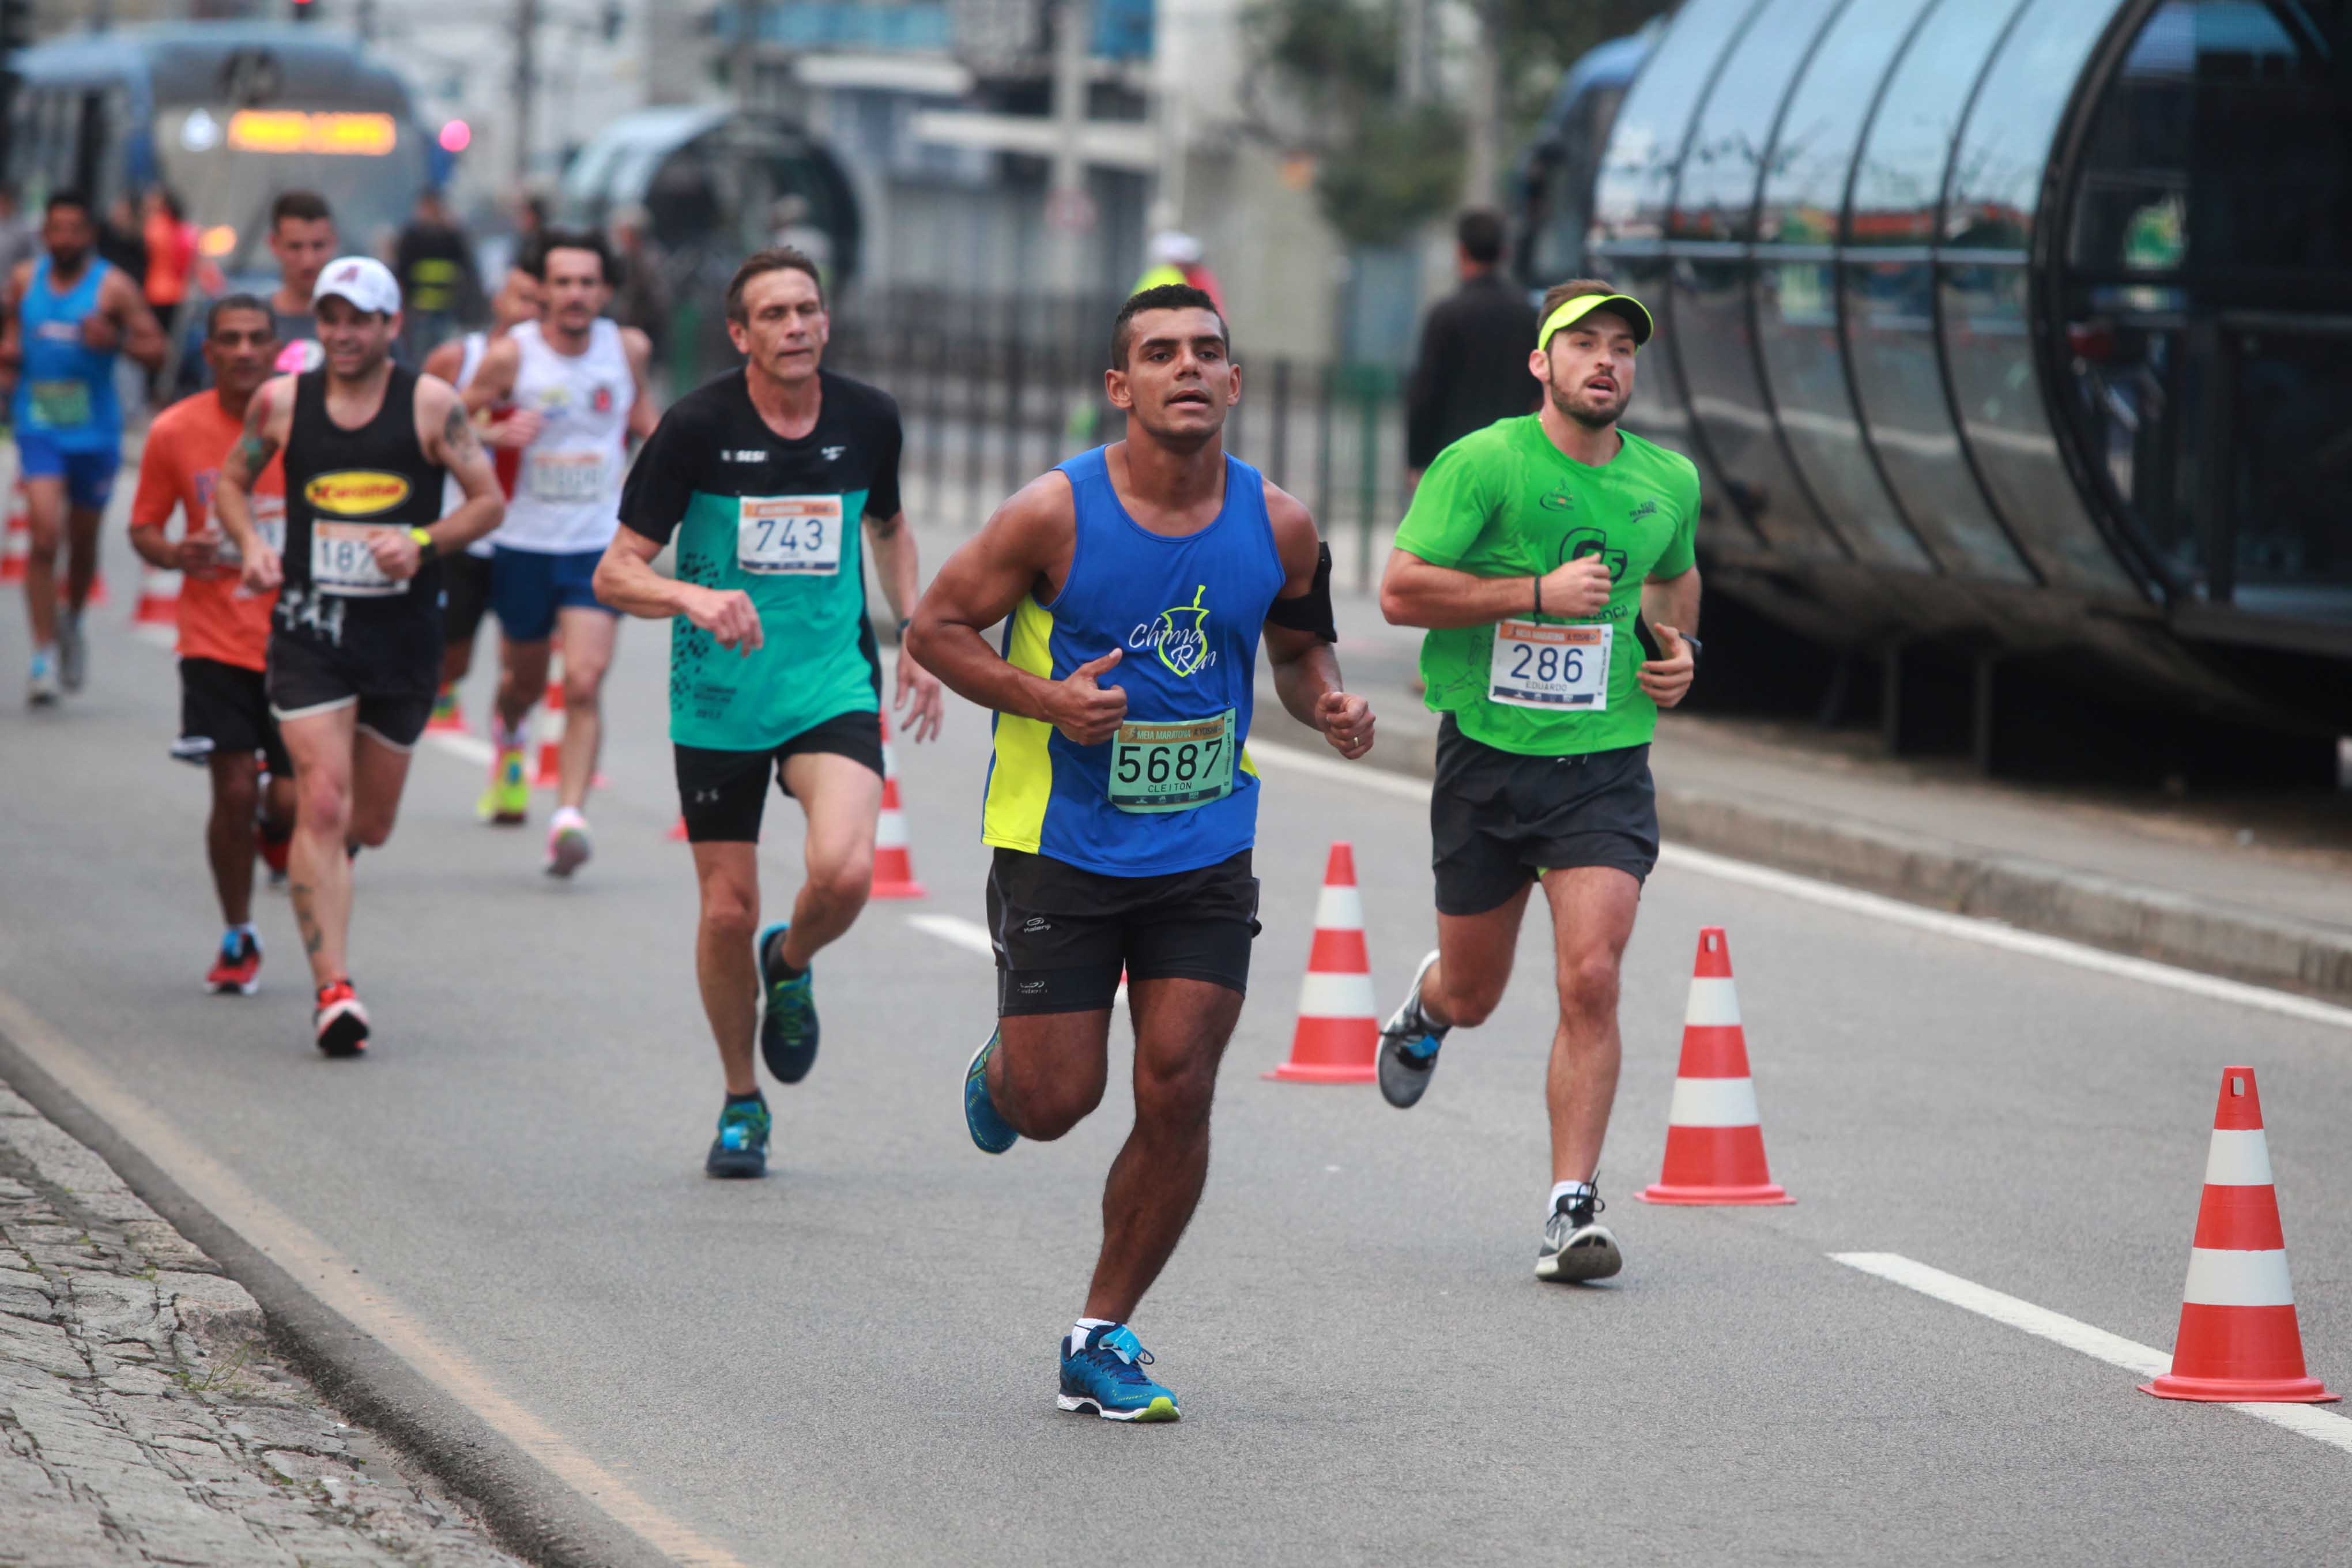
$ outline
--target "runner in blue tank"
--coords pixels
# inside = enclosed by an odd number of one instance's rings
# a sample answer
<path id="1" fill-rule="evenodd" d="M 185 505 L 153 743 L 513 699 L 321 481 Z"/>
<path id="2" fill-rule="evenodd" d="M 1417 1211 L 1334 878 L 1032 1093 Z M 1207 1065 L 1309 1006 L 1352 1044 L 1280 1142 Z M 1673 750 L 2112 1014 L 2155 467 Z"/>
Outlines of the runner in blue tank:
<path id="1" fill-rule="evenodd" d="M 0 372 L 13 378 L 12 411 L 32 538 L 25 581 L 34 645 L 27 694 L 33 706 L 53 705 L 61 690 L 78 690 L 85 678 L 87 656 L 80 618 L 96 576 L 100 521 L 121 463 L 122 424 L 114 379 L 118 350 L 152 371 L 162 363 L 167 343 L 134 280 L 95 255 L 96 226 L 86 197 L 58 191 L 47 203 L 42 233 L 46 254 L 18 264 L 9 280 L 5 333 L 0 333 Z M 61 540 L 69 542 L 62 615 L 55 567 Z"/>
<path id="2" fill-rule="evenodd" d="M 1061 1346 L 1060 1408 L 1123 1420 L 1176 1420 L 1180 1410 L 1127 1321 L 1174 1250 L 1205 1184 L 1214 1076 L 1243 1005 L 1259 890 L 1251 868 L 1259 783 L 1246 755 L 1257 648 L 1263 632 L 1283 706 L 1351 761 L 1370 749 L 1374 720 L 1364 700 L 1341 690 L 1328 587 L 1329 557 L 1305 507 L 1223 451 L 1223 426 L 1242 389 L 1225 325 L 1204 291 L 1172 284 L 1138 292 L 1118 313 L 1106 392 L 1127 416 L 1127 439 L 1073 458 L 1019 491 L 945 566 L 915 613 L 908 647 L 950 688 L 997 712 L 982 837 L 995 850 L 986 902 L 998 960 L 998 1029 L 971 1060 L 963 1089 L 968 1126 L 980 1149 L 1001 1153 L 1020 1137 L 1058 1139 L 1095 1109 L 1106 1089 L 1110 1011 L 1124 967 L 1136 1037 L 1134 1129 L 1110 1172 L 1103 1200 L 1105 1235 L 1084 1309 Z M 982 636 L 1007 622 L 1001 653 Z"/>

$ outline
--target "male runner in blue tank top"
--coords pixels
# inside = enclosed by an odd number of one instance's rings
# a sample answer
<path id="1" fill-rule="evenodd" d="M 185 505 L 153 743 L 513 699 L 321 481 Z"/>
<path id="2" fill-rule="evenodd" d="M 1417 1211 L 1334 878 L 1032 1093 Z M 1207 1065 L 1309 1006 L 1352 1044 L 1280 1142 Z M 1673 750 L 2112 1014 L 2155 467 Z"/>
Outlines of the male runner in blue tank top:
<path id="1" fill-rule="evenodd" d="M 43 707 L 81 686 L 87 667 L 81 616 L 96 575 L 100 521 L 120 466 L 122 423 L 114 378 L 118 349 L 151 371 L 161 365 L 167 344 L 135 280 L 95 255 L 96 227 L 86 197 L 58 191 L 47 203 L 43 229 L 46 255 L 18 264 L 8 280 L 5 333 L 0 333 L 0 370 L 14 380 L 12 411 L 32 537 L 25 580 L 34 647 L 27 691 L 30 703 Z M 69 541 L 64 611 L 60 614 L 56 566 L 60 540 Z"/>
<path id="2" fill-rule="evenodd" d="M 986 903 L 999 965 L 998 1028 L 970 1062 L 964 1089 L 968 1128 L 980 1149 L 1001 1153 L 1020 1137 L 1058 1139 L 1097 1107 L 1106 1088 L 1110 1009 L 1125 967 L 1136 1037 L 1135 1125 L 1106 1183 L 1104 1238 L 1084 1310 L 1062 1344 L 1059 1407 L 1119 1420 L 1176 1420 L 1180 1409 L 1126 1322 L 1172 1253 L 1205 1184 L 1214 1076 L 1243 1005 L 1259 889 L 1252 870 L 1258 782 L 1246 756 L 1257 646 L 1263 634 L 1284 708 L 1351 761 L 1370 749 L 1374 720 L 1364 699 L 1342 691 L 1328 589 L 1329 557 L 1305 507 L 1223 451 L 1223 426 L 1242 388 L 1225 325 L 1207 293 L 1184 284 L 1141 290 L 1117 318 L 1106 392 L 1127 416 L 1127 439 L 1075 458 L 1020 490 L 944 567 L 915 614 L 909 648 L 952 689 L 998 713 L 982 837 L 995 849 Z M 1008 623 L 1001 655 L 982 636 L 1001 620 Z"/>

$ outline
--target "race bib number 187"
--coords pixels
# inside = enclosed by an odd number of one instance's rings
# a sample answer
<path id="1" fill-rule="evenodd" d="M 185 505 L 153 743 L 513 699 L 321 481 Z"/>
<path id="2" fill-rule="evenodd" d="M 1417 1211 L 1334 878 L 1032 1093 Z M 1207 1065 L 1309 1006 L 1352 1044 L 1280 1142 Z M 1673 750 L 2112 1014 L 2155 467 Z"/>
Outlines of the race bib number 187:
<path id="1" fill-rule="evenodd" d="M 838 575 L 840 569 L 843 530 L 842 497 L 836 495 L 740 499 L 738 566 L 746 573 L 766 575 Z"/>
<path id="2" fill-rule="evenodd" d="M 1610 658 L 1613 635 L 1611 627 L 1599 625 L 1561 626 L 1506 619 L 1496 627 L 1490 671 L 1489 699 L 1502 704 L 1556 710 L 1604 711 L 1608 705 Z"/>
<path id="3" fill-rule="evenodd" d="M 368 543 L 383 525 L 321 521 L 313 521 L 311 532 L 311 577 L 314 587 L 322 594 L 350 597 L 387 596 L 407 593 L 410 586 L 410 579 L 393 580 L 383 573 Z"/>

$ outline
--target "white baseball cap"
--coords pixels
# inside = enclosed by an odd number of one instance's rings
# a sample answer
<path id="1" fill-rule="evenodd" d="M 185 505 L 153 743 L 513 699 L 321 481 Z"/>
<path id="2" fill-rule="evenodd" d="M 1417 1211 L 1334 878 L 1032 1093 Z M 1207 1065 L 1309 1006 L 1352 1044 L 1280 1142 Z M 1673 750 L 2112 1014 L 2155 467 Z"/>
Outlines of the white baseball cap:
<path id="1" fill-rule="evenodd" d="M 356 255 L 335 258 L 321 270 L 311 296 L 314 308 L 330 296 L 341 297 L 360 310 L 387 316 L 397 315 L 402 310 L 402 293 L 393 273 L 381 262 L 370 257 Z"/>

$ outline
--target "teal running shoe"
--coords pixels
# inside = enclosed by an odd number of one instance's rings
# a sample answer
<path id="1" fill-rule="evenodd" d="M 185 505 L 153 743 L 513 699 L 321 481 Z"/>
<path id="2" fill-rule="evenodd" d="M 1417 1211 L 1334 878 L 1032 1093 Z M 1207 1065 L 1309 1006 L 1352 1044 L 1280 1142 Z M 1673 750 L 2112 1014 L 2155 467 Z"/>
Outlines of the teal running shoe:
<path id="1" fill-rule="evenodd" d="M 1064 1338 L 1057 1405 L 1064 1412 L 1080 1413 L 1090 1410 L 1104 1418 L 1119 1421 L 1172 1422 L 1181 1418 L 1175 1395 L 1140 1369 L 1155 1360 L 1124 1324 L 1091 1328 L 1082 1348 L 1072 1355 Z"/>
<path id="2" fill-rule="evenodd" d="M 812 1068 L 819 1047 L 819 1022 L 814 1004 L 812 972 L 806 971 L 793 978 L 783 976 L 781 956 L 782 936 L 789 929 L 785 922 L 769 926 L 761 932 L 756 947 L 761 970 L 765 1005 L 761 1028 L 761 1053 L 771 1073 L 782 1083 L 801 1082 Z"/>
<path id="3" fill-rule="evenodd" d="M 1406 999 L 1381 1027 L 1377 1072 L 1379 1086 L 1388 1102 L 1400 1109 L 1414 1106 L 1425 1090 L 1448 1029 L 1433 1026 L 1421 1009 L 1422 985 L 1440 954 L 1433 950 L 1423 961 Z"/>
<path id="4" fill-rule="evenodd" d="M 768 1144 L 772 1127 L 772 1115 L 763 1101 L 730 1102 L 724 1107 L 719 1120 L 718 1131 L 706 1159 L 706 1175 L 727 1179 L 761 1178 L 766 1173 Z"/>
<path id="5" fill-rule="evenodd" d="M 1000 1040 L 1001 1032 L 993 1032 L 970 1060 L 964 1083 L 964 1107 L 969 1132 L 974 1144 L 984 1153 L 998 1154 L 1009 1149 L 1020 1136 L 997 1110 L 986 1085 L 985 1068 Z"/>

